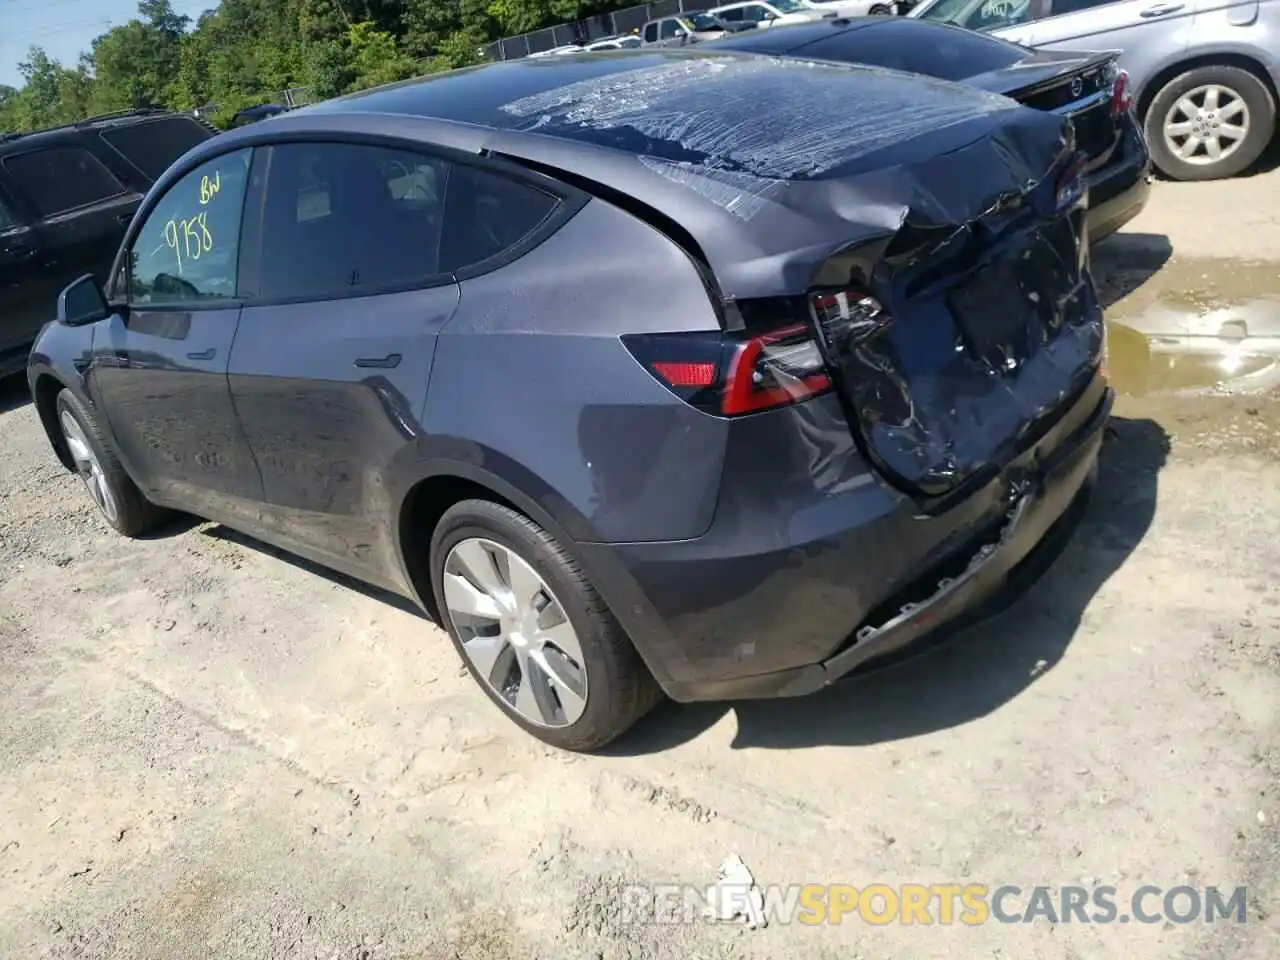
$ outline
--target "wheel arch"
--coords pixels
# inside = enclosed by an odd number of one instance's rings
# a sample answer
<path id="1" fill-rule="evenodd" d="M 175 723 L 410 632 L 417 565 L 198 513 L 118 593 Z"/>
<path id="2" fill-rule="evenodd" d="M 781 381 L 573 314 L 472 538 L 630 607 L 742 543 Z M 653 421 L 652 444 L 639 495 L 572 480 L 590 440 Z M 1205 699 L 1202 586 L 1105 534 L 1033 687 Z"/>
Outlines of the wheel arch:
<path id="1" fill-rule="evenodd" d="M 32 380 L 32 399 L 44 431 L 59 460 L 68 471 L 74 471 L 74 466 L 58 423 L 57 398 L 67 386 L 58 376 L 48 371 L 40 371 Z"/>
<path id="2" fill-rule="evenodd" d="M 1242 69 L 1256 76 L 1267 88 L 1274 106 L 1280 99 L 1275 79 L 1263 63 L 1252 55 L 1233 49 L 1220 49 L 1177 60 L 1161 68 L 1147 80 L 1139 91 L 1135 107 L 1139 121 L 1145 124 L 1147 111 L 1158 92 L 1170 81 L 1179 75 L 1200 67 L 1224 66 Z"/>
<path id="3" fill-rule="evenodd" d="M 396 516 L 395 538 L 400 561 L 408 584 L 419 603 L 440 623 L 440 611 L 432 588 L 429 562 L 431 539 L 442 516 L 453 505 L 466 499 L 484 499 L 506 506 L 523 514 L 545 529 L 568 549 L 589 527 L 588 522 L 566 503 L 560 502 L 562 516 L 556 516 L 543 504 L 553 498 L 549 496 L 531 496 L 514 483 L 496 473 L 471 463 L 447 462 L 423 465 L 416 471 L 416 477 L 403 484 L 404 490 Z"/>

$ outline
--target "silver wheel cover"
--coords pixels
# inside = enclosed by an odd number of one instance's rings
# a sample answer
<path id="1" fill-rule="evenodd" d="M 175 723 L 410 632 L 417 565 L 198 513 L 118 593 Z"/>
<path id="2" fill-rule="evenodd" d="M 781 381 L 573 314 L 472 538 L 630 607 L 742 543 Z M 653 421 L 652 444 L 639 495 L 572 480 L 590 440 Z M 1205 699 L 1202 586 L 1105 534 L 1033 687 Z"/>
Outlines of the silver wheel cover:
<path id="1" fill-rule="evenodd" d="M 63 436 L 77 472 L 85 483 L 94 501 L 105 516 L 114 524 L 118 521 L 119 507 L 106 478 L 102 467 L 80 424 L 68 410 L 62 410 L 59 420 Z"/>
<path id="2" fill-rule="evenodd" d="M 503 545 L 483 538 L 468 538 L 453 546 L 445 560 L 443 578 L 445 608 L 464 652 L 482 682 L 528 722 L 543 727 L 565 727 L 577 722 L 585 710 L 588 694 L 585 664 L 579 639 L 558 598 L 528 563 Z"/>

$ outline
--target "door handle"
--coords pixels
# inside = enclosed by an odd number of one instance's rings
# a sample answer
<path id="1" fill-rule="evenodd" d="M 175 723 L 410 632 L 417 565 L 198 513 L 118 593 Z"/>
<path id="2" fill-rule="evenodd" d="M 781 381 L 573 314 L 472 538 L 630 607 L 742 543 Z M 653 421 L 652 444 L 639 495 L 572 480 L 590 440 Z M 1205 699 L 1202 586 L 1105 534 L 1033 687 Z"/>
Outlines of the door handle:
<path id="1" fill-rule="evenodd" d="M 388 369 L 397 367 L 400 363 L 402 359 L 402 355 L 393 353 L 381 358 L 359 358 L 355 360 L 355 366 L 361 368 L 373 368 Z"/>
<path id="2" fill-rule="evenodd" d="M 214 359 L 217 352 L 215 348 L 210 348 L 199 352 L 188 352 L 186 355 L 189 360 L 198 361 L 206 361 Z"/>
<path id="3" fill-rule="evenodd" d="M 1146 8 L 1139 13 L 1142 18 L 1152 18 L 1164 16 L 1178 11 L 1183 9 L 1186 4 L 1178 3 L 1162 3 Z"/>

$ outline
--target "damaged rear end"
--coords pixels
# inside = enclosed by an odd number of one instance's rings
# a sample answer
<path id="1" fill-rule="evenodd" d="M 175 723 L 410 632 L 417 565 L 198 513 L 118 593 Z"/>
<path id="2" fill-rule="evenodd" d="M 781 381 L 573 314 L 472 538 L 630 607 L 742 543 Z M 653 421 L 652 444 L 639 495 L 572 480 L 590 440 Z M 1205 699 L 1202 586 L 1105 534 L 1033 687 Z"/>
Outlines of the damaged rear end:
<path id="1" fill-rule="evenodd" d="M 632 171 L 621 176 L 598 156 L 507 142 L 501 152 L 538 165 L 646 220 L 683 248 L 703 275 L 719 329 L 686 329 L 673 317 L 671 332 L 622 338 L 648 373 L 689 403 L 729 422 L 728 458 L 714 525 L 699 541 L 614 548 L 641 590 L 627 598 L 632 611 L 645 610 L 642 595 L 693 662 L 664 686 L 677 699 L 804 693 L 979 607 L 1059 529 L 1092 475 L 1111 398 L 1099 371 L 1103 340 L 1102 314 L 1089 273 L 1084 166 L 1072 122 L 984 91 L 894 72 L 794 61 L 728 56 L 679 59 L 552 90 L 504 107 L 528 131 L 635 154 Z M 730 598 L 711 619 L 701 613 L 709 583 Z M 807 458 L 807 486 L 795 480 Z"/>

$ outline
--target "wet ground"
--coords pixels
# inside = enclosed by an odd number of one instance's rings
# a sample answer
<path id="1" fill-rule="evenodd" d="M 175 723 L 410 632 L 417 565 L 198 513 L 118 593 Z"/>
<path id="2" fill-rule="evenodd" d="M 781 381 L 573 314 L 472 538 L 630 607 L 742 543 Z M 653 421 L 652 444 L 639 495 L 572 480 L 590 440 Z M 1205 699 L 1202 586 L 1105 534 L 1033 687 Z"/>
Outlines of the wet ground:
<path id="1" fill-rule="evenodd" d="M 1098 245 L 1093 254 L 1094 274 L 1108 317 L 1108 372 L 1118 394 L 1117 415 L 1160 421 L 1190 456 L 1239 450 L 1270 458 L 1280 456 L 1280 170 L 1230 181 L 1199 184 L 1156 183 L 1149 208 L 1121 232 Z"/>

